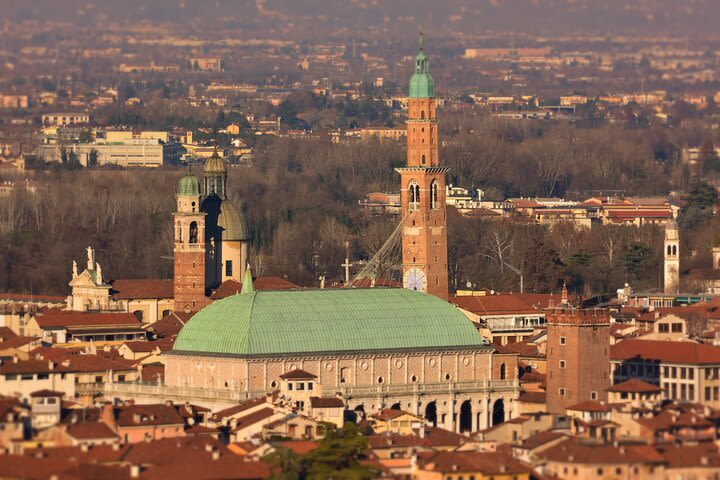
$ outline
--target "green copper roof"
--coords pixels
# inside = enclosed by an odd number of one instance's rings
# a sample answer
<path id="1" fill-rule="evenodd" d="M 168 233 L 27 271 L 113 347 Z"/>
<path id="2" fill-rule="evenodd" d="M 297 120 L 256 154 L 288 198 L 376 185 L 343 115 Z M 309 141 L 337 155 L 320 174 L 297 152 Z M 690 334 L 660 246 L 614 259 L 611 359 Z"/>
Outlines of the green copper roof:
<path id="1" fill-rule="evenodd" d="M 404 289 L 337 289 L 281 291 L 259 291 L 231 296 L 210 305 L 193 316 L 180 332 L 174 345 L 174 351 L 226 355 L 280 355 L 284 354 L 373 350 L 438 348 L 482 345 L 482 338 L 468 319 L 452 305 L 434 296 Z"/>
<path id="2" fill-rule="evenodd" d="M 180 179 L 178 187 L 178 196 L 200 196 L 200 183 L 197 177 L 193 175 L 186 175 Z"/>
<path id="3" fill-rule="evenodd" d="M 434 81 L 429 72 L 429 63 L 427 57 L 424 52 L 424 41 L 422 33 L 420 33 L 419 44 L 419 52 L 416 58 L 416 65 L 415 72 L 411 78 L 409 84 L 409 97 L 414 98 L 430 98 L 434 97 Z"/>

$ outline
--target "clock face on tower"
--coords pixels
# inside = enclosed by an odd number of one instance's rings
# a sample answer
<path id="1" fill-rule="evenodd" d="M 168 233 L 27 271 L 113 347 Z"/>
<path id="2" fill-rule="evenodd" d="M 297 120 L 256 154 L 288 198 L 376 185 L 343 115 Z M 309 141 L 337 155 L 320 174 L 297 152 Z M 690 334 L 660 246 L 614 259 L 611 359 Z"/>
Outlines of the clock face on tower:
<path id="1" fill-rule="evenodd" d="M 405 273 L 404 278 L 404 288 L 417 291 L 425 292 L 427 284 L 425 272 L 418 268 L 413 267 L 408 269 Z"/>

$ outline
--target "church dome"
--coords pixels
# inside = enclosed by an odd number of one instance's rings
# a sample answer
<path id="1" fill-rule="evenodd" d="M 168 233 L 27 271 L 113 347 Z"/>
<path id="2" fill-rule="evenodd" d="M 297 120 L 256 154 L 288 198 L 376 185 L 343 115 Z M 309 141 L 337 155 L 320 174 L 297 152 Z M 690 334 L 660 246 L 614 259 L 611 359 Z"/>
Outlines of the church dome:
<path id="1" fill-rule="evenodd" d="M 204 165 L 204 174 L 210 174 L 227 173 L 227 167 L 226 163 L 223 158 L 220 157 L 216 149 L 212 156 L 207 159 Z"/>
<path id="2" fill-rule="evenodd" d="M 222 238 L 223 241 L 242 241 L 250 239 L 249 231 L 245 217 L 241 210 L 236 207 L 233 203 L 228 200 L 223 200 L 220 207 L 220 213 L 217 220 L 218 226 L 223 229 Z"/>
<path id="3" fill-rule="evenodd" d="M 180 179 L 177 192 L 179 196 L 200 196 L 200 181 L 196 176 L 192 175 L 185 175 Z"/>
<path id="4" fill-rule="evenodd" d="M 174 353 L 228 355 L 274 355 L 330 352 L 423 349 L 466 347 L 474 349 L 483 348 L 482 338 L 470 321 L 454 306 L 432 295 L 404 289 L 349 289 L 262 291 L 234 295 L 213 303 L 193 316 L 181 330 L 173 347 Z"/>

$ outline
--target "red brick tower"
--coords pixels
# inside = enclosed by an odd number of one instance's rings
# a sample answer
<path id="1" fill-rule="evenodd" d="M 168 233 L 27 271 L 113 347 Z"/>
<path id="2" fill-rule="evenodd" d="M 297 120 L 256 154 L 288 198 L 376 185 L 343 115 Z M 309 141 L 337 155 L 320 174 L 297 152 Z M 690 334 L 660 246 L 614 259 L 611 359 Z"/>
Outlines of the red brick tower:
<path id="1" fill-rule="evenodd" d="M 173 213 L 174 225 L 174 307 L 175 311 L 197 311 L 211 303 L 205 292 L 205 213 L 200 211 L 201 196 L 200 191 L 200 183 L 196 176 L 189 175 L 180 179 L 177 197 L 177 212 Z"/>
<path id="2" fill-rule="evenodd" d="M 396 170 L 401 174 L 401 201 L 403 216 L 402 252 L 403 272 L 403 284 L 405 288 L 423 291 L 447 300 L 448 295 L 447 244 L 445 189 L 447 167 L 439 166 L 436 103 L 434 96 L 434 82 L 428 71 L 428 61 L 423 50 L 422 33 L 420 39 L 420 51 L 416 58 L 416 68 L 409 85 L 407 132 L 407 166 Z"/>
<path id="3" fill-rule="evenodd" d="M 566 407 L 589 400 L 604 401 L 608 399 L 606 389 L 611 385 L 609 352 L 610 330 L 610 320 L 607 310 L 576 310 L 569 308 L 559 308 L 547 315 L 547 388 L 546 392 L 547 410 L 552 413 L 565 414 Z"/>

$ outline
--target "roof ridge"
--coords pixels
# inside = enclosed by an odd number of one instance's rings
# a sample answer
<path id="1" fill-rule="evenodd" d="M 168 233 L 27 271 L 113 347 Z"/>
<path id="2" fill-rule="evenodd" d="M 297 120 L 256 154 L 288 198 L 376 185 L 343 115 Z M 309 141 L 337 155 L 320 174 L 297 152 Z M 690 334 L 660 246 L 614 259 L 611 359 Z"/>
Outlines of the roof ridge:
<path id="1" fill-rule="evenodd" d="M 249 293 L 253 295 L 252 301 L 250 304 L 249 319 L 248 326 L 247 339 L 248 353 L 254 352 L 252 351 L 251 344 L 252 337 L 251 332 L 254 323 L 253 313 L 258 292 L 253 290 L 253 291 Z"/>

